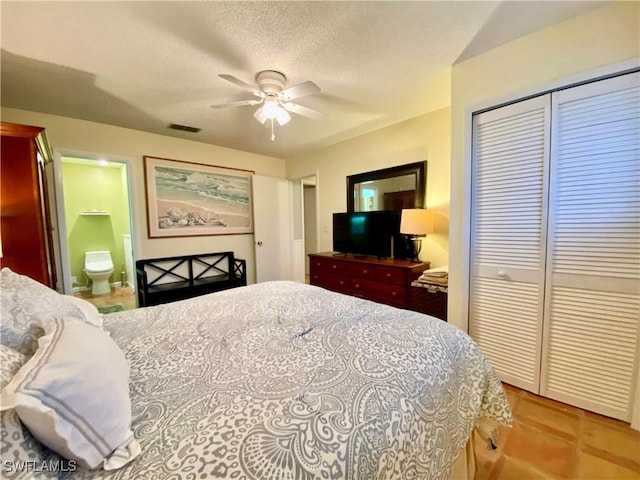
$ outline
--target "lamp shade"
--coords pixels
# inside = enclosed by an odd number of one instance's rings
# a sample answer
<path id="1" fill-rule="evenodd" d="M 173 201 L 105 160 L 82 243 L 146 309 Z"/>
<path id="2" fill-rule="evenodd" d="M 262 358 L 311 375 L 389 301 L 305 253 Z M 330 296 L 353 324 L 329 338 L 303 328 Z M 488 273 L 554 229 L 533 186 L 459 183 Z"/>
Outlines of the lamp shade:
<path id="1" fill-rule="evenodd" d="M 433 232 L 433 218 L 430 212 L 425 209 L 402 209 L 400 231 L 401 234 L 417 236 L 424 236 Z"/>

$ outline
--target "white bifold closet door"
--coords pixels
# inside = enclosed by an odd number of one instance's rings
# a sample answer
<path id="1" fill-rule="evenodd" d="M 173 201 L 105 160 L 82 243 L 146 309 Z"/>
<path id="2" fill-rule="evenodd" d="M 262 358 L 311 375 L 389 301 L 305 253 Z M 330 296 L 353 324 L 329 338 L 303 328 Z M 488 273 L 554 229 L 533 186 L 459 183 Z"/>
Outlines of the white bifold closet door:
<path id="1" fill-rule="evenodd" d="M 639 73 L 635 73 L 562 90 L 475 115 L 473 129 L 472 233 L 469 323 L 470 332 L 504 381 L 529 391 L 613 417 L 628 420 L 637 360 L 640 310 L 640 122 Z"/>
<path id="2" fill-rule="evenodd" d="M 541 395 L 627 421 L 630 417 L 629 407 L 635 375 L 640 303 L 640 74 L 636 73 L 600 81 L 553 93 L 550 206 L 541 389 Z"/>
<path id="3" fill-rule="evenodd" d="M 546 95 L 474 116 L 473 132 L 474 150 L 470 311 L 470 335 L 474 338 L 504 381 L 532 392 L 538 392 L 541 348 L 544 289 L 548 168 L 550 133 L 550 96 Z"/>

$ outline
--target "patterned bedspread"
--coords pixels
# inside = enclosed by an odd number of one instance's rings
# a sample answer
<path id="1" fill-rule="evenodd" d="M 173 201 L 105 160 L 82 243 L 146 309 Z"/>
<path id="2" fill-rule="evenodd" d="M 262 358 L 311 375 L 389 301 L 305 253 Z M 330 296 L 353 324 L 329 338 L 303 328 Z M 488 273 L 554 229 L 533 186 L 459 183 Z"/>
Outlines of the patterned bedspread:
<path id="1" fill-rule="evenodd" d="M 480 350 L 464 332 L 438 319 L 292 282 L 268 282 L 216 293 L 176 303 L 112 314 L 105 318 L 105 326 L 130 361 L 133 430 L 142 447 L 142 455 L 122 469 L 114 472 L 77 471 L 68 475 L 73 478 L 146 479 L 357 479 L 445 479 L 480 416 L 510 425 L 511 415 L 501 384 Z"/>

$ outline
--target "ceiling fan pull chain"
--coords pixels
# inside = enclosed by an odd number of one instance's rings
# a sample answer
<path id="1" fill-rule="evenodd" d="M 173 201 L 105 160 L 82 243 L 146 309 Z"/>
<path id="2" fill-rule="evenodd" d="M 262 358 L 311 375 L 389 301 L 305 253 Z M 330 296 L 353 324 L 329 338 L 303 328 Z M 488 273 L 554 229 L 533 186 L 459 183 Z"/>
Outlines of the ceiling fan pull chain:
<path id="1" fill-rule="evenodd" d="M 275 141 L 274 124 L 274 120 L 275 119 L 271 118 L 271 128 L 272 132 L 271 137 L 271 141 Z"/>

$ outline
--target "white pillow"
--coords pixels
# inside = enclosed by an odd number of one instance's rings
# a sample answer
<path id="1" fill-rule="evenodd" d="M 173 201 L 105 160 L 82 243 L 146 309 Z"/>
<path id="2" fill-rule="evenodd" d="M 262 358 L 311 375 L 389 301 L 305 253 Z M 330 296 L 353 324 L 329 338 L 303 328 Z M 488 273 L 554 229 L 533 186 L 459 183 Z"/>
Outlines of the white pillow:
<path id="1" fill-rule="evenodd" d="M 69 296 L 62 295 L 27 276 L 18 274 L 5 267 L 0 272 L 0 344 L 13 348 L 27 355 L 32 355 L 37 347 L 37 339 L 43 332 L 39 325 L 41 321 L 54 318 L 75 318 L 95 325 L 96 321 L 94 317 L 86 318 L 85 314 Z"/>
<path id="2" fill-rule="evenodd" d="M 106 332 L 73 318 L 47 320 L 43 326 L 46 335 L 39 338 L 37 351 L 1 391 L 1 410 L 15 409 L 22 422 L 38 440 L 55 452 L 88 468 L 95 468 L 102 465 L 105 470 L 119 468 L 140 454 L 140 448 L 131 431 L 131 403 L 129 397 L 129 367 L 123 353 Z"/>

